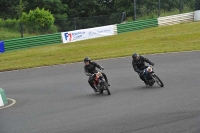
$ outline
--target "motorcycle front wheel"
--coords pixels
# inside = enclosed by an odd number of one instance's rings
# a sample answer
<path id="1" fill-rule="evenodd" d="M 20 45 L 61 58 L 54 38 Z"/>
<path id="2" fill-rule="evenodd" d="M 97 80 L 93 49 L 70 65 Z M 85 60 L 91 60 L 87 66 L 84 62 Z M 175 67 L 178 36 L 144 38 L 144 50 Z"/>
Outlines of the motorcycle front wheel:
<path id="1" fill-rule="evenodd" d="M 163 83 L 158 76 L 154 74 L 155 75 L 151 75 L 153 76 L 155 81 L 160 87 L 164 87 L 164 84 Z"/>
<path id="2" fill-rule="evenodd" d="M 105 92 L 106 90 L 107 92 L 108 93 L 106 94 L 111 95 L 110 91 L 108 87 L 108 85 L 105 81 L 103 84 Z"/>

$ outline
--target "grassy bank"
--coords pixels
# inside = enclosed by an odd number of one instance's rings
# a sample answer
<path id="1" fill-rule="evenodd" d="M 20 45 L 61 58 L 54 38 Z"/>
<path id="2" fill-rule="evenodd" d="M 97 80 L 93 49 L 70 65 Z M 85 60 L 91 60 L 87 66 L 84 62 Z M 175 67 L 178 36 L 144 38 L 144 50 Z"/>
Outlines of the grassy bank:
<path id="1" fill-rule="evenodd" d="M 200 50 L 200 22 L 192 22 L 194 23 L 189 23 L 170 26 L 162 27 L 151 28 L 144 30 L 120 34 L 113 36 L 106 37 L 88 40 L 76 42 L 65 44 L 58 44 L 34 48 L 23 50 L 8 52 L 0 54 L 0 62 L 1 64 L 0 71 L 19 69 L 26 68 L 30 68 L 34 67 L 68 63 L 82 61 L 84 57 L 88 56 L 94 59 L 99 59 L 116 57 L 129 56 L 134 52 L 141 54 L 160 53 L 182 51 Z"/>
<path id="2" fill-rule="evenodd" d="M 0 32 L 1 30 L 0 35 L 0 40 L 6 40 L 18 38 L 21 38 L 20 30 L 19 32 L 15 32 L 14 30 L 14 32 L 9 29 L 0 27 Z M 33 34 L 23 34 L 23 37 L 36 36 Z"/>

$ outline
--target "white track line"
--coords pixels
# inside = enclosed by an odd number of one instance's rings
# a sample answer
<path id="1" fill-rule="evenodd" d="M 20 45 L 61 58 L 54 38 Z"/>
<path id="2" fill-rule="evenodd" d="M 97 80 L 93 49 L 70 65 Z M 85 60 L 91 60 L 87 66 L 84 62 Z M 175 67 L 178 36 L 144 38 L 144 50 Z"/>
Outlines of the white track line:
<path id="1" fill-rule="evenodd" d="M 15 104 L 17 102 L 13 99 L 7 98 L 7 99 L 12 101 L 12 104 L 8 105 L 4 107 L 0 108 L 0 110 L 3 109 L 7 108 Z"/>

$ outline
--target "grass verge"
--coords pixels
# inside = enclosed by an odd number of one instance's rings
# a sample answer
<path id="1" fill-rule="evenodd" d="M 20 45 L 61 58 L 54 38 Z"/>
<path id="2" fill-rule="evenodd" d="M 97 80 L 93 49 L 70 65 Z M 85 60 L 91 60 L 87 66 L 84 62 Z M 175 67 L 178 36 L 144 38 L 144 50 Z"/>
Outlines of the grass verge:
<path id="1" fill-rule="evenodd" d="M 133 32 L 129 32 L 112 36 L 94 39 L 76 42 L 64 44 L 59 44 L 37 47 L 29 49 L 14 51 L 6 52 L 0 55 L 0 62 L 1 64 L 0 71 L 5 71 L 19 69 L 30 68 L 42 66 L 47 66 L 59 64 L 63 64 L 82 61 L 84 57 L 88 56 L 93 59 L 100 59 L 117 57 L 130 56 L 134 51 L 140 54 L 163 53 L 170 52 L 185 51 L 200 50 L 200 22 L 194 22 L 192 23 L 188 23 L 170 26 L 151 28 L 144 30 L 137 31 Z"/>
<path id="2" fill-rule="evenodd" d="M 0 35 L 0 40 L 6 40 L 18 38 L 21 38 L 21 36 L 20 32 L 17 32 L 9 30 L 10 29 L 0 27 L 0 32 L 1 30 Z M 25 34 L 24 32 L 23 37 L 35 36 L 35 34 Z"/>

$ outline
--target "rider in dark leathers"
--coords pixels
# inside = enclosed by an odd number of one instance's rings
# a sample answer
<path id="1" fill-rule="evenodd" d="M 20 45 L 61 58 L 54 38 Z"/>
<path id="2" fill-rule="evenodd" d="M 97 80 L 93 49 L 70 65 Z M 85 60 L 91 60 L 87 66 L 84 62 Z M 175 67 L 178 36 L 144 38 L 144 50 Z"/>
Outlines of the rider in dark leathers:
<path id="1" fill-rule="evenodd" d="M 136 53 L 135 52 L 132 56 L 133 59 L 132 62 L 133 69 L 139 74 L 141 80 L 143 80 L 145 84 L 147 84 L 145 79 L 143 75 L 143 70 L 149 66 L 147 66 L 145 64 L 145 62 L 149 63 L 150 65 L 154 66 L 154 63 L 152 62 L 148 59 L 143 56 L 139 55 Z"/>
<path id="2" fill-rule="evenodd" d="M 85 57 L 87 58 L 84 58 L 85 67 L 84 65 L 85 74 L 88 76 L 89 76 L 88 81 L 89 85 L 93 88 L 96 93 L 97 91 L 97 90 L 94 85 L 93 82 L 95 74 L 94 76 L 93 74 L 98 72 L 96 69 L 96 67 L 100 69 L 101 70 L 105 69 L 104 68 L 95 62 L 92 62 L 89 57 Z M 108 83 L 108 81 L 107 77 L 103 72 L 102 74 L 104 77 L 107 83 Z M 110 86 L 109 83 L 108 85 Z"/>

